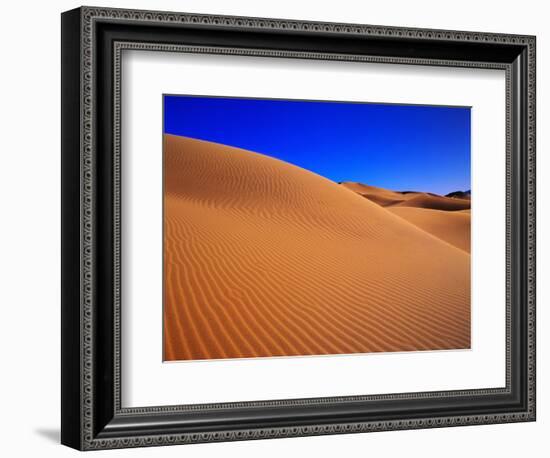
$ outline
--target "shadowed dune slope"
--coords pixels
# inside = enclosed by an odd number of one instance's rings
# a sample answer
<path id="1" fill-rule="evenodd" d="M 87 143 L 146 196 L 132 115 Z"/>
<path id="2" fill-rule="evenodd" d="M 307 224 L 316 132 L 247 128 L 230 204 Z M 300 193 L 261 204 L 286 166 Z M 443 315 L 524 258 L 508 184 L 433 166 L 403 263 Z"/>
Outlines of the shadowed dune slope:
<path id="1" fill-rule="evenodd" d="M 447 211 L 419 208 L 395 206 L 388 209 L 388 210 L 427 232 L 469 253 L 470 253 L 470 221 L 471 217 L 469 211 Z"/>
<path id="2" fill-rule="evenodd" d="M 445 195 L 445 197 L 456 198 L 470 200 L 471 198 L 471 191 L 456 191 Z"/>
<path id="3" fill-rule="evenodd" d="M 164 347 L 166 360 L 334 354 L 391 351 L 470 348 L 470 258 L 467 253 L 429 234 L 376 204 L 320 176 L 290 164 L 253 152 L 189 138 L 164 135 L 165 185 L 164 202 L 165 334 Z"/>

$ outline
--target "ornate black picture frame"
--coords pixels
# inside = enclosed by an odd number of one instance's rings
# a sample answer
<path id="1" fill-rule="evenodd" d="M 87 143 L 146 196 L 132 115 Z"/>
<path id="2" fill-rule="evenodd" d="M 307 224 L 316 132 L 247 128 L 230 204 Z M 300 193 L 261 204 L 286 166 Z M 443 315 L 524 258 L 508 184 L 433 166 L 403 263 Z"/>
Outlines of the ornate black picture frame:
<path id="1" fill-rule="evenodd" d="M 62 444 L 84 450 L 408 429 L 497 423 L 535 421 L 535 37 L 528 36 L 237 17 L 82 7 L 62 14 Z M 120 56 L 123 49 L 334 60 L 501 69 L 506 71 L 507 165 L 506 290 L 506 384 L 505 388 L 248 402 L 131 408 L 121 407 L 120 296 Z"/>

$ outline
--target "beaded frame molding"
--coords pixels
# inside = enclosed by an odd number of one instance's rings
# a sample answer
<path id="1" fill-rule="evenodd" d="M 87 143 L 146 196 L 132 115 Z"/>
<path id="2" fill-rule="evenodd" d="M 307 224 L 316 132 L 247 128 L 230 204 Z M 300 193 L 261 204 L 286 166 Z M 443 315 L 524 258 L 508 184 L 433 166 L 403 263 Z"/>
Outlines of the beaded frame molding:
<path id="1" fill-rule="evenodd" d="M 361 432 L 530 421 L 535 420 L 535 39 L 530 36 L 237 17 L 83 7 L 62 14 L 62 444 L 83 450 Z M 121 407 L 120 208 L 121 145 L 120 132 L 121 54 L 125 50 L 236 55 L 455 67 L 504 69 L 506 77 L 506 387 L 502 388 L 230 403 L 130 408 Z"/>

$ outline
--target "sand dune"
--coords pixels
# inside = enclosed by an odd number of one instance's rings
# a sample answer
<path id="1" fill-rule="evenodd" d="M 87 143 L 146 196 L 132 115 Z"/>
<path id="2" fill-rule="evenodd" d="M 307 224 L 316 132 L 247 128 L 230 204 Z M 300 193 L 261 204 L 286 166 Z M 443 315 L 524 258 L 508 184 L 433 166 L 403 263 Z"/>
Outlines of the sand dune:
<path id="1" fill-rule="evenodd" d="M 402 193 L 355 182 L 344 182 L 340 184 L 346 188 L 384 207 L 394 205 L 410 199 L 419 193 Z"/>
<path id="2" fill-rule="evenodd" d="M 471 204 L 470 198 L 460 198 L 455 196 L 460 193 L 453 193 L 451 197 L 422 192 L 403 192 L 393 191 L 356 182 L 342 182 L 342 186 L 384 207 L 390 207 L 397 206 L 423 208 L 449 211 L 453 211 L 469 209 Z M 460 196 L 465 195 L 461 191 Z"/>
<path id="3" fill-rule="evenodd" d="M 470 347 L 470 258 L 468 253 L 430 234 L 369 200 L 311 172 L 263 155 L 223 145 L 165 134 L 164 260 L 165 276 L 165 360 L 332 354 L 464 348 Z"/>
<path id="4" fill-rule="evenodd" d="M 396 206 L 405 207 L 410 207 L 449 211 L 469 209 L 471 204 L 470 200 L 464 199 L 446 197 L 425 193 L 420 193 L 410 198 L 394 205 Z"/>
<path id="5" fill-rule="evenodd" d="M 425 231 L 469 253 L 470 249 L 470 194 L 462 191 L 453 192 L 445 196 L 440 196 L 435 194 L 418 192 L 399 192 L 355 182 L 342 182 L 342 186 L 388 209 L 392 213 L 397 215 Z"/>
<path id="6" fill-rule="evenodd" d="M 401 217 L 429 233 L 469 253 L 470 253 L 470 215 L 469 210 L 455 211 L 447 211 L 399 206 L 389 207 L 388 210 Z"/>

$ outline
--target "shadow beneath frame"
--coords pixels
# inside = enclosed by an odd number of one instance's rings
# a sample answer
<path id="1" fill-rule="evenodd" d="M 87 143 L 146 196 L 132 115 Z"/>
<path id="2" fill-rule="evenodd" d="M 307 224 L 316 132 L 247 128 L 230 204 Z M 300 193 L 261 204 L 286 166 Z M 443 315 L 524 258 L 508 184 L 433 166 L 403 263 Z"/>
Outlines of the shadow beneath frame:
<path id="1" fill-rule="evenodd" d="M 60 432 L 58 429 L 46 428 L 37 428 L 39 429 L 35 429 L 35 433 L 51 442 L 60 443 Z"/>

